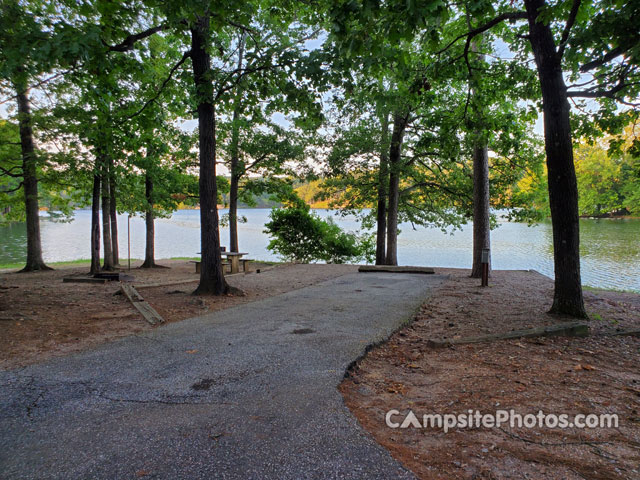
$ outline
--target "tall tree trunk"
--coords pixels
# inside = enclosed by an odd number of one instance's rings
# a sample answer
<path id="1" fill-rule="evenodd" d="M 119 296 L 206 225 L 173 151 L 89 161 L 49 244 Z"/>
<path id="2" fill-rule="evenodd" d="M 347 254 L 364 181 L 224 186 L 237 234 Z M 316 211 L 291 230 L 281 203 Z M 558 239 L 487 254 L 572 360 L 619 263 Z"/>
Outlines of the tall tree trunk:
<path id="1" fill-rule="evenodd" d="M 27 88 L 16 86 L 19 120 L 19 126 L 22 160 L 23 182 L 27 232 L 27 254 L 26 265 L 20 272 L 26 272 L 42 270 L 51 270 L 43 261 L 42 254 L 39 213 L 37 167 L 37 161 L 33 139 L 32 120 Z"/>
<path id="2" fill-rule="evenodd" d="M 91 245 L 91 261 L 90 274 L 97 274 L 100 270 L 100 194 L 101 180 L 100 175 L 95 171 L 93 181 L 91 216 L 91 233 L 90 237 Z"/>
<path id="3" fill-rule="evenodd" d="M 239 135 L 240 131 L 239 120 L 241 109 L 242 90 L 239 87 L 234 102 L 231 147 L 230 172 L 231 172 L 229 200 L 229 223 L 230 243 L 229 247 L 231 251 L 239 252 L 238 240 L 237 217 L 237 213 L 239 182 L 243 173 L 239 160 Z M 242 68 L 245 41 L 245 32 L 240 35 L 238 51 L 238 61 L 237 68 L 239 72 Z"/>
<path id="4" fill-rule="evenodd" d="M 578 195 L 577 184 L 573 159 L 572 136 L 570 125 L 570 109 L 561 64 L 561 59 L 557 51 L 552 31 L 548 24 L 537 21 L 539 12 L 545 5 L 545 0 L 525 0 L 529 26 L 529 37 L 537 66 L 543 101 L 545 148 L 547 159 L 549 198 L 553 232 L 555 283 L 554 300 L 550 311 L 586 319 L 581 283 L 580 268 Z"/>
<path id="5" fill-rule="evenodd" d="M 109 165 L 109 185 L 110 201 L 109 205 L 110 211 L 110 226 L 112 250 L 112 254 L 114 266 L 119 266 L 119 251 L 118 238 L 117 215 L 116 190 L 115 173 L 114 163 L 112 158 L 110 158 Z"/>
<path id="6" fill-rule="evenodd" d="M 397 265 L 397 237 L 399 194 L 399 183 L 401 172 L 401 154 L 404 135 L 408 120 L 409 113 L 399 113 L 395 112 L 393 116 L 393 129 L 390 146 L 389 161 L 389 192 L 387 222 L 387 248 L 385 264 L 390 265 Z"/>
<path id="7" fill-rule="evenodd" d="M 386 249 L 387 217 L 387 190 L 389 182 L 389 175 L 388 154 L 389 150 L 388 139 L 389 116 L 386 112 L 381 119 L 381 140 L 380 163 L 378 175 L 377 223 L 376 240 L 376 265 L 383 265 L 385 262 Z"/>
<path id="8" fill-rule="evenodd" d="M 490 214 L 489 207 L 490 203 L 489 182 L 488 155 L 488 150 L 485 141 L 483 145 L 478 145 L 474 148 L 473 157 L 473 260 L 471 277 L 479 279 L 482 275 L 482 249 L 490 249 Z"/>
<path id="9" fill-rule="evenodd" d="M 213 86 L 210 78 L 211 68 L 211 60 L 208 52 L 210 32 L 210 15 L 207 11 L 204 16 L 197 19 L 195 24 L 191 29 L 191 54 L 194 78 L 197 94 L 197 104 L 199 135 L 199 151 L 200 173 L 199 181 L 201 232 L 201 267 L 200 282 L 194 294 L 208 294 L 221 295 L 226 293 L 230 290 L 224 278 L 220 251 L 219 222 L 217 207 L 215 116 Z"/>
<path id="10" fill-rule="evenodd" d="M 104 254 L 103 266 L 103 270 L 110 271 L 114 269 L 114 265 L 112 253 L 112 248 L 110 222 L 110 204 L 109 181 L 108 163 L 106 158 L 103 156 L 101 160 L 102 175 L 101 176 L 101 188 L 102 210 L 102 230 Z"/>
<path id="11" fill-rule="evenodd" d="M 490 197 L 488 143 L 486 136 L 482 134 L 482 126 L 484 118 L 485 106 L 480 103 L 483 92 L 479 92 L 479 87 L 477 79 L 478 74 L 473 72 L 470 81 L 474 97 L 475 123 L 473 161 L 473 256 L 471 277 L 479 279 L 482 275 L 482 249 L 490 249 Z M 471 45 L 471 52 L 479 52 L 478 43 L 482 40 L 474 40 Z M 476 63 L 484 62 L 484 55 L 476 55 Z"/>
<path id="12" fill-rule="evenodd" d="M 169 268 L 155 264 L 155 224 L 154 226 L 155 216 L 153 208 L 154 204 L 153 187 L 153 179 L 148 169 L 145 173 L 145 198 L 147 204 L 145 214 L 146 239 L 145 252 L 145 259 L 140 268 Z"/>

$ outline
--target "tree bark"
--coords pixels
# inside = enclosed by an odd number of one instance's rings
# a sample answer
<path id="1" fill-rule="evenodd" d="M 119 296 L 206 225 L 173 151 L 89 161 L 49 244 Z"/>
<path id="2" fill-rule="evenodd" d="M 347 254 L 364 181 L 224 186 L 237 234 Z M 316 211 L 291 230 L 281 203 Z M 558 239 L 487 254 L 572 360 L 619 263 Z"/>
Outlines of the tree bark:
<path id="1" fill-rule="evenodd" d="M 474 148 L 473 161 L 473 259 L 471 277 L 479 279 L 482 275 L 482 249 L 490 249 L 490 216 L 489 207 L 490 203 L 489 182 L 488 155 L 488 150 L 486 145 L 478 145 Z M 489 269 L 491 263 L 489 258 Z"/>
<path id="2" fill-rule="evenodd" d="M 385 261 L 385 265 L 397 265 L 397 233 L 398 217 L 399 195 L 399 183 L 401 171 L 401 152 L 404 135 L 408 120 L 409 113 L 399 113 L 395 112 L 393 116 L 393 129 L 390 146 L 389 159 L 389 188 L 387 220 L 387 249 Z"/>
<path id="3" fill-rule="evenodd" d="M 545 5 L 545 0 L 525 0 L 529 26 L 529 37 L 537 66 L 543 101 L 545 148 L 547 159 L 549 198 L 553 232 L 555 283 L 554 298 L 550 312 L 586 318 L 581 284 L 579 244 L 579 221 L 577 184 L 573 159 L 572 136 L 570 125 L 570 109 L 561 64 L 561 58 L 557 51 L 552 31 L 548 24 L 537 21 L 539 12 Z"/>
<path id="4" fill-rule="evenodd" d="M 197 19 L 191 30 L 191 54 L 194 78 L 197 95 L 197 106 L 199 133 L 199 150 L 200 174 L 199 181 L 201 232 L 201 267 L 200 282 L 194 294 L 206 294 L 221 295 L 226 293 L 230 290 L 224 278 L 220 251 L 219 222 L 217 207 L 215 115 L 213 85 L 209 77 L 211 69 L 211 60 L 208 52 L 210 32 L 210 15 L 207 11 L 204 16 Z"/>
<path id="5" fill-rule="evenodd" d="M 478 82 L 474 72 L 470 79 L 474 97 L 475 121 L 473 164 L 473 254 L 471 278 L 482 278 L 482 249 L 490 249 L 490 198 L 489 165 L 487 138 L 482 132 L 482 127 L 485 108 L 481 103 Z M 471 45 L 471 51 L 479 52 L 477 41 L 474 40 Z M 476 55 L 478 62 L 484 62 L 484 55 Z M 489 257 L 489 271 L 491 268 L 491 262 Z"/>
<path id="6" fill-rule="evenodd" d="M 100 191 L 101 181 L 100 174 L 94 172 L 92 198 L 91 233 L 90 237 L 91 245 L 91 261 L 90 274 L 97 274 L 100 270 Z"/>
<path id="7" fill-rule="evenodd" d="M 37 163 L 33 138 L 31 111 L 27 88 L 16 86 L 19 120 L 19 128 L 22 159 L 23 181 L 27 234 L 27 254 L 26 265 L 20 272 L 26 272 L 42 270 L 52 270 L 43 262 L 42 253 L 39 214 Z"/>
<path id="8" fill-rule="evenodd" d="M 231 147 L 230 171 L 231 173 L 229 199 L 229 215 L 230 251 L 239 252 L 237 221 L 238 191 L 240 179 L 243 173 L 239 160 L 239 138 L 240 128 L 238 123 L 241 111 L 241 104 L 242 92 L 238 86 L 239 91 L 236 94 L 234 102 Z M 245 41 L 245 34 L 243 31 L 239 40 L 237 69 L 240 71 L 242 67 Z"/>
<path id="9" fill-rule="evenodd" d="M 153 207 L 154 203 L 153 196 L 153 180 L 148 170 L 145 173 L 145 198 L 147 204 L 145 214 L 146 239 L 145 252 L 145 259 L 140 268 L 156 268 L 157 266 L 155 262 L 155 235 L 154 214 Z"/>
<path id="10" fill-rule="evenodd" d="M 381 140 L 380 163 L 378 175 L 377 210 L 376 252 L 376 265 L 385 265 L 387 224 L 387 188 L 389 184 L 389 176 L 388 153 L 389 151 L 388 138 L 389 116 L 386 112 L 381 119 Z"/>
<path id="11" fill-rule="evenodd" d="M 112 250 L 112 255 L 114 266 L 119 266 L 119 251 L 118 238 L 117 215 L 116 190 L 115 173 L 113 161 L 114 159 L 110 158 L 109 165 L 109 186 L 110 200 L 109 204 L 110 212 L 110 227 Z"/>
<path id="12" fill-rule="evenodd" d="M 239 181 L 240 177 L 232 172 L 230 181 L 229 200 L 229 235 L 230 233 L 229 242 L 230 251 L 239 252 L 237 221 L 237 213 L 238 199 Z"/>
<path id="13" fill-rule="evenodd" d="M 110 204 L 109 181 L 108 162 L 104 155 L 101 160 L 102 175 L 101 176 L 101 188 L 102 210 L 102 230 L 104 254 L 103 265 L 103 270 L 108 271 L 114 270 L 114 266 L 112 252 L 112 248 L 110 222 Z"/>

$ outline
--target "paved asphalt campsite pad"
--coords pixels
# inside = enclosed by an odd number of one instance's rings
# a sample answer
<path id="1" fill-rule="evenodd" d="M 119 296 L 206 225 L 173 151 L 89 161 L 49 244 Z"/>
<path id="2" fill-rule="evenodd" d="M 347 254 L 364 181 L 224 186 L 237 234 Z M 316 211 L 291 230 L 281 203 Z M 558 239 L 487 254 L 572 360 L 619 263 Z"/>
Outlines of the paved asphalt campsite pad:
<path id="1" fill-rule="evenodd" d="M 347 367 L 364 353 L 367 347 L 386 338 L 409 319 L 444 277 L 438 275 L 373 273 L 349 274 L 291 292 L 168 325 L 140 335 L 135 335 L 77 354 L 15 370 L 0 372 L 0 462 L 3 478 L 102 478 L 106 479 L 127 478 L 414 478 L 363 430 L 345 406 L 337 389 Z"/>

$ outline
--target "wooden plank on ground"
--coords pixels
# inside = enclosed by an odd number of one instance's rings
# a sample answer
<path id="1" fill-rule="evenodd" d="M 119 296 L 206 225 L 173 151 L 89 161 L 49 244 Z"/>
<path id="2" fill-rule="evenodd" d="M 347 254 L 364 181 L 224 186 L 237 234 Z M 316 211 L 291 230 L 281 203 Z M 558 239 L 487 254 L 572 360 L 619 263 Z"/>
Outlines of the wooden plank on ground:
<path id="1" fill-rule="evenodd" d="M 135 302 L 132 302 L 133 305 L 143 316 L 151 325 L 155 325 L 159 323 L 163 323 L 164 319 L 158 313 L 148 302 L 144 301 L 139 301 Z"/>
<path id="2" fill-rule="evenodd" d="M 131 284 L 121 283 L 121 290 L 123 293 L 132 304 L 152 326 L 164 322 L 164 320 L 152 306 L 148 304 L 135 288 Z"/>
<path id="3" fill-rule="evenodd" d="M 435 273 L 434 269 L 430 267 L 410 266 L 402 266 L 380 265 L 363 265 L 359 267 L 358 271 L 362 273 L 373 272 L 403 273 L 433 274 Z"/>
<path id="4" fill-rule="evenodd" d="M 122 283 L 121 286 L 121 290 L 125 295 L 131 302 L 138 301 L 144 301 L 143 297 L 138 293 L 134 286 L 130 284 Z"/>
<path id="5" fill-rule="evenodd" d="M 143 284 L 136 284 L 136 288 L 138 289 L 153 288 L 171 286 L 185 284 L 190 283 L 199 282 L 199 277 L 197 278 L 190 279 L 168 282 L 163 283 Z"/>
<path id="6" fill-rule="evenodd" d="M 517 330 L 509 332 L 475 337 L 470 337 L 455 339 L 435 340 L 431 339 L 427 341 L 427 345 L 434 348 L 442 348 L 457 345 L 477 343 L 482 343 L 508 339 L 527 338 L 546 336 L 558 336 L 585 337 L 589 335 L 589 326 L 583 323 L 577 322 L 566 322 L 554 325 L 524 330 Z"/>

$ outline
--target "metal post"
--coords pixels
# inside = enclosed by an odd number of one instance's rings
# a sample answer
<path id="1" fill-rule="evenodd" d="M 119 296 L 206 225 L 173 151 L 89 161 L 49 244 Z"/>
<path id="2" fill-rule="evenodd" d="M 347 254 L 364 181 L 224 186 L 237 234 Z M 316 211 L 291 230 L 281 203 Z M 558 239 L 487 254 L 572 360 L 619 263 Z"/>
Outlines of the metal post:
<path id="1" fill-rule="evenodd" d="M 130 245 L 130 221 L 131 215 L 128 215 L 127 233 L 128 245 L 128 270 L 132 269 L 131 268 L 131 264 Z"/>
<path id="2" fill-rule="evenodd" d="M 481 286 L 484 287 L 488 286 L 489 267 L 490 249 L 483 249 L 482 252 L 481 262 L 482 264 L 482 273 Z"/>

